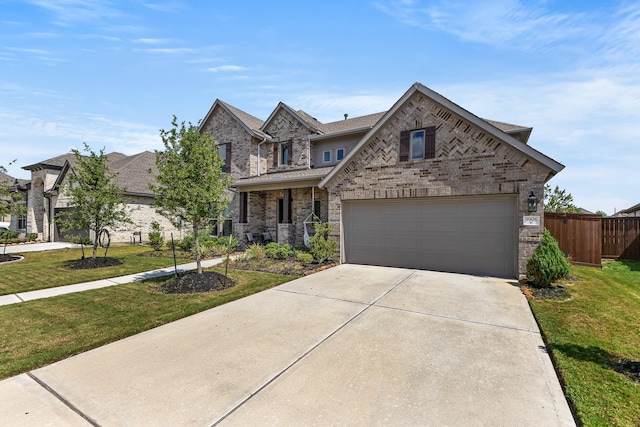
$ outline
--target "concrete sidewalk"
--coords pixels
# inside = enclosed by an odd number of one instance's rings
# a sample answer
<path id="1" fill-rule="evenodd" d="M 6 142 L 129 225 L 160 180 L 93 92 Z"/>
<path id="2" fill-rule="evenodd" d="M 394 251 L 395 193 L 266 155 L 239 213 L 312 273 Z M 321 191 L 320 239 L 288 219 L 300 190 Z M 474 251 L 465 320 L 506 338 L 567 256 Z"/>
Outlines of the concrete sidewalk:
<path id="1" fill-rule="evenodd" d="M 13 245 L 4 247 L 4 245 L 0 245 L 0 253 L 4 253 L 9 254 L 16 253 L 31 252 L 53 250 L 63 249 L 70 248 L 79 248 L 79 245 L 75 245 L 71 243 L 61 242 L 45 242 L 43 243 L 34 243 Z"/>
<path id="2" fill-rule="evenodd" d="M 0 306 L 62 295 L 70 293 L 78 292 L 128 283 L 159 277 L 171 275 L 175 273 L 174 266 L 165 268 L 106 279 L 99 280 L 77 284 L 31 291 L 0 296 Z M 224 258 L 219 258 L 203 260 L 201 262 L 203 268 L 214 266 L 223 262 Z M 196 261 L 191 263 L 178 265 L 178 271 L 186 271 L 195 270 L 197 267 Z"/>
<path id="3" fill-rule="evenodd" d="M 143 426 L 282 425 L 434 425 L 571 426 L 575 424 L 528 304 L 515 283 L 501 279 L 380 267 L 341 265 L 142 333 L 28 373 L 0 382 L 0 418 L 6 426 L 52 426 L 121 425 Z"/>

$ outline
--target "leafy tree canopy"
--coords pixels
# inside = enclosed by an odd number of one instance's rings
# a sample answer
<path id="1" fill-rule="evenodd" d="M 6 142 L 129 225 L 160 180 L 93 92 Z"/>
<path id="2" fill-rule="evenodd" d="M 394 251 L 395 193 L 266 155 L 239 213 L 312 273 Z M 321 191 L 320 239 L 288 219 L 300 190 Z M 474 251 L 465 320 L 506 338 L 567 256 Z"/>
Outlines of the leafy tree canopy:
<path id="1" fill-rule="evenodd" d="M 187 225 L 191 227 L 195 241 L 195 254 L 198 274 L 202 274 L 199 230 L 208 227 L 210 219 L 219 218 L 227 206 L 229 201 L 224 198 L 224 192 L 232 182 L 232 178 L 221 170 L 224 162 L 219 155 L 213 137 L 207 133 L 200 133 L 196 125 L 179 123 L 174 115 L 171 129 L 159 131 L 165 148 L 163 151 L 156 150 L 156 164 L 158 171 L 156 178 L 157 185 L 151 185 L 151 189 L 155 194 L 155 205 L 156 211 L 166 217 L 177 227 Z"/>
<path id="2" fill-rule="evenodd" d="M 552 212 L 575 213 L 579 211 L 578 207 L 573 202 L 573 197 L 570 193 L 556 185 L 552 190 L 550 185 L 546 184 L 544 190 L 544 207 L 545 211 Z"/>
<path id="3" fill-rule="evenodd" d="M 116 228 L 121 225 L 131 222 L 124 203 L 124 193 L 126 189 L 117 185 L 114 181 L 117 174 L 110 172 L 108 164 L 108 158 L 104 153 L 104 147 L 97 154 L 85 142 L 84 147 L 85 155 L 81 154 L 79 150 L 72 149 L 76 161 L 68 173 L 67 183 L 61 193 L 70 198 L 69 203 L 74 209 L 62 218 L 62 228 L 64 232 L 72 229 L 89 231 L 93 247 L 92 257 L 95 259 L 99 243 L 98 234 L 104 228 Z"/>
<path id="4" fill-rule="evenodd" d="M 0 217 L 11 215 L 20 215 L 24 214 L 26 210 L 21 197 L 16 194 L 9 191 L 9 187 L 14 183 L 10 182 L 4 182 L 0 181 Z M 6 173 L 7 169 L 2 165 L 0 165 L 0 172 Z M 15 160 L 9 163 L 9 165 L 13 164 Z"/>

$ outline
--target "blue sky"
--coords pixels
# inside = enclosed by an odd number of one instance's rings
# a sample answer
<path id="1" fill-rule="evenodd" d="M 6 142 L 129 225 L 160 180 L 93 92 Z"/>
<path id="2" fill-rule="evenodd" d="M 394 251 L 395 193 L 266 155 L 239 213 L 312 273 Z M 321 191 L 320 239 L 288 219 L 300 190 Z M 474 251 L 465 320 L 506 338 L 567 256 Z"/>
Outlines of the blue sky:
<path id="1" fill-rule="evenodd" d="M 265 120 L 280 100 L 325 122 L 342 119 L 344 113 L 354 116 L 387 110 L 417 80 L 480 117 L 534 127 L 529 144 L 567 166 L 551 183 L 571 191 L 578 205 L 592 211 L 603 210 L 610 214 L 640 202 L 640 149 L 640 3 L 632 1 L 544 0 L 401 0 L 288 2 L 225 0 L 214 1 L 0 0 L 0 165 L 18 159 L 8 170 L 12 176 L 29 178 L 21 167 L 88 145 L 128 154 L 162 148 L 158 129 L 169 128 L 172 115 L 195 124 L 218 98 Z"/>

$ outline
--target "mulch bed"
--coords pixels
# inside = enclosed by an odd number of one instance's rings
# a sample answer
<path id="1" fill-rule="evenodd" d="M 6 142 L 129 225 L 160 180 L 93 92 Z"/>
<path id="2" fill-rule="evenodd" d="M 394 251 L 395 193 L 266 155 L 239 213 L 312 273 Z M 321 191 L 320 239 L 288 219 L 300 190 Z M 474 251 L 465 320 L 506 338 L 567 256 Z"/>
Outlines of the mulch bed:
<path id="1" fill-rule="evenodd" d="M 4 262 L 8 262 L 13 261 L 20 259 L 18 256 L 16 256 L 8 254 L 0 254 L 0 263 Z"/>
<path id="2" fill-rule="evenodd" d="M 618 372 L 626 376 L 633 381 L 640 384 L 640 361 L 630 361 L 632 360 L 619 359 L 613 363 L 613 369 Z"/>
<path id="3" fill-rule="evenodd" d="M 280 260 L 275 260 L 266 258 L 262 260 L 253 259 L 245 260 L 235 260 L 230 263 L 230 267 L 241 270 L 259 271 L 263 272 L 287 275 L 303 276 L 335 266 L 336 264 L 330 261 L 327 261 L 321 264 L 315 263 L 304 265 L 292 259 Z"/>
<path id="4" fill-rule="evenodd" d="M 95 258 L 86 258 L 75 261 L 67 266 L 68 268 L 73 269 L 90 269 L 106 267 L 118 265 L 122 264 L 122 261 L 114 258 L 106 257 L 97 257 Z"/>
<path id="5" fill-rule="evenodd" d="M 198 274 L 194 270 L 168 280 L 161 284 L 158 288 L 161 292 L 171 294 L 178 294 L 217 291 L 229 288 L 236 284 L 234 280 L 216 272 L 209 271 Z"/>
<path id="6" fill-rule="evenodd" d="M 567 289 L 562 285 L 555 285 L 548 287 L 539 287 L 529 281 L 526 285 L 522 285 L 521 288 L 526 297 L 535 299 L 544 300 L 548 300 L 561 301 L 569 299 L 571 295 Z"/>

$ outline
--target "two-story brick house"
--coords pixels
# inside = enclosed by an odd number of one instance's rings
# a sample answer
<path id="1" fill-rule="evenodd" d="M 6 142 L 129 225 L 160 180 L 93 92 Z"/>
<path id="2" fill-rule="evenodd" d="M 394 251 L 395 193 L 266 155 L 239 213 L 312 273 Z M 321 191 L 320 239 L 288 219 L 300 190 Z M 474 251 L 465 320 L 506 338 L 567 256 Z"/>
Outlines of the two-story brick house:
<path id="1" fill-rule="evenodd" d="M 333 237 L 339 240 L 339 257 L 342 262 L 371 264 L 512 277 L 524 274 L 527 260 L 537 245 L 543 230 L 543 206 L 532 212 L 528 205 L 531 194 L 542 202 L 544 183 L 561 170 L 562 165 L 527 145 L 531 128 L 484 120 L 417 82 L 386 112 L 323 124 L 306 113 L 280 103 L 265 122 L 217 99 L 200 125 L 202 131 L 211 133 L 219 144 L 220 152 L 227 160 L 225 168 L 236 180 L 230 190 L 233 234 L 246 244 L 248 232 L 257 236 L 267 231 L 278 242 L 301 246 L 304 241 L 304 222 L 312 212 L 331 224 Z"/>

